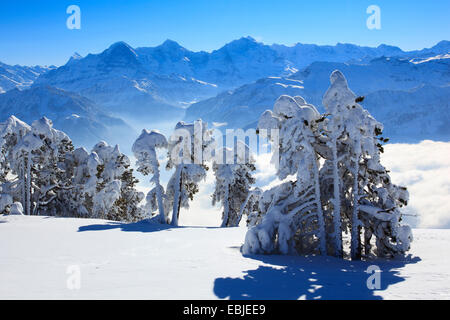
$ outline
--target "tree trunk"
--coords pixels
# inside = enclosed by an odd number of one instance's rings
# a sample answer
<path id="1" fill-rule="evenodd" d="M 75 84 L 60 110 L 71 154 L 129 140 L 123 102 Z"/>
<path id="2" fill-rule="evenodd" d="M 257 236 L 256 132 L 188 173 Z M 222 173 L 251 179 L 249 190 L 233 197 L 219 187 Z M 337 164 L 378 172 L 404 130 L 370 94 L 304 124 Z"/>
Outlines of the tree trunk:
<path id="1" fill-rule="evenodd" d="M 352 221 L 351 228 L 351 256 L 352 260 L 359 260 L 361 257 L 361 223 L 358 216 L 359 212 L 359 168 L 360 152 L 356 152 L 355 161 L 354 176 L 352 196 L 353 200 Z M 360 147 L 360 141 L 357 141 L 357 145 L 356 147 L 359 151 Z"/>
<path id="2" fill-rule="evenodd" d="M 176 226 L 178 226 L 178 220 L 181 202 L 181 195 L 182 175 L 182 164 L 181 164 L 177 166 L 176 171 L 176 178 L 178 182 L 177 185 L 177 189 L 175 190 L 174 199 L 173 209 L 171 225 Z"/>
<path id="3" fill-rule="evenodd" d="M 326 245 L 326 236 L 324 219 L 321 200 L 320 191 L 319 173 L 318 172 L 317 160 L 313 153 L 312 157 L 314 176 L 315 201 L 317 208 L 318 224 L 320 237 L 319 242 L 320 240 L 319 247 L 320 252 L 323 256 L 327 254 Z"/>
<path id="4" fill-rule="evenodd" d="M 228 226 L 229 214 L 229 190 L 230 186 L 228 184 L 227 187 L 225 191 L 224 200 L 224 211 L 223 218 L 222 222 L 221 227 L 226 227 Z"/>
<path id="5" fill-rule="evenodd" d="M 26 198 L 27 196 L 26 205 L 26 209 L 27 215 L 30 215 L 31 211 L 31 152 L 28 152 L 27 160 L 27 164 L 26 183 Z"/>
<path id="6" fill-rule="evenodd" d="M 20 178 L 21 182 L 22 200 L 22 206 L 26 214 L 26 175 L 25 170 L 26 172 L 25 165 L 25 155 L 23 155 L 21 163 Z"/>
<path id="7" fill-rule="evenodd" d="M 154 166 L 154 177 L 157 185 L 156 186 L 156 195 L 158 204 L 159 214 L 159 222 L 163 224 L 167 223 L 166 222 L 164 208 L 162 197 L 162 187 L 160 184 L 160 177 L 159 168 L 156 166 Z"/>
<path id="8" fill-rule="evenodd" d="M 332 141 L 332 147 L 331 145 L 333 160 L 332 159 L 333 175 L 333 185 L 334 197 L 332 202 L 333 206 L 333 210 L 334 240 L 335 255 L 338 257 L 343 257 L 342 238 L 341 226 L 340 189 L 340 184 L 338 167 L 337 146 L 337 139 L 335 136 Z"/>

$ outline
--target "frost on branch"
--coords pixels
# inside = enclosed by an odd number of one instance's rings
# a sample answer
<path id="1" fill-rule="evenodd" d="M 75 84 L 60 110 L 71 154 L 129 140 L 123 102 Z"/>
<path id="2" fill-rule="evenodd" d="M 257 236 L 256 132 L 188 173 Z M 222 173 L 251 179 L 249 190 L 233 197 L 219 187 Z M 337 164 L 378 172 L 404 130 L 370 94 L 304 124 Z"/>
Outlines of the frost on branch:
<path id="1" fill-rule="evenodd" d="M 262 193 L 259 200 L 259 213 L 262 218 L 260 222 L 248 230 L 242 250 L 244 254 L 257 253 L 318 253 L 344 257 L 347 253 L 342 233 L 350 233 L 350 255 L 352 259 L 359 259 L 364 255 L 390 256 L 404 253 L 409 249 L 412 236 L 410 226 L 402 225 L 400 207 L 408 203 L 408 193 L 406 188 L 392 184 L 388 172 L 380 162 L 380 154 L 383 150 L 382 143 L 388 140 L 381 136 L 383 128 L 358 102 L 362 101 L 348 87 L 346 79 L 338 70 L 330 76 L 331 85 L 322 100 L 327 112 L 321 116 L 315 107 L 306 103 L 302 97 L 281 96 L 276 102 L 273 109 L 263 113 L 258 124 L 258 129 L 279 129 L 279 141 L 272 137 L 272 143 L 279 143 L 279 165 L 277 172 L 278 178 L 291 180 Z"/>

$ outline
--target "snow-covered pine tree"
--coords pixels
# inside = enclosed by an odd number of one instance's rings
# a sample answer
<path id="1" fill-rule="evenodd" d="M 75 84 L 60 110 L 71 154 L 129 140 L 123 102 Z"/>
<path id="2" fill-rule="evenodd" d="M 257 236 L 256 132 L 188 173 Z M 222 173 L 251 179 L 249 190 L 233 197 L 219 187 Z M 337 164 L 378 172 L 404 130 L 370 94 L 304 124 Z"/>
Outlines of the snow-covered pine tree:
<path id="1" fill-rule="evenodd" d="M 340 134 L 337 144 L 338 155 L 337 162 L 339 167 L 338 178 L 340 185 L 341 220 L 343 231 L 350 229 L 351 238 L 350 255 L 353 259 L 360 259 L 362 254 L 361 233 L 364 227 L 366 239 L 366 254 L 370 254 L 370 237 L 375 234 L 377 241 L 377 248 L 376 253 L 381 256 L 404 252 L 408 250 L 412 236 L 409 227 L 400 225 L 401 215 L 398 208 L 407 202 L 408 194 L 405 188 L 393 185 L 387 171 L 380 163 L 380 154 L 383 150 L 381 143 L 389 140 L 378 137 L 382 132 L 383 126 L 372 117 L 359 103 L 363 101 L 363 97 L 357 97 L 348 87 L 347 81 L 340 71 L 334 71 L 330 77 L 331 85 L 324 97 L 324 104 L 330 114 L 328 118 L 324 123 L 324 134 L 329 138 L 328 143 L 334 139 L 332 132 L 338 123 L 338 130 Z M 373 207 L 370 211 L 366 205 L 369 199 L 376 201 L 372 205 L 378 208 L 379 215 L 371 215 Z M 389 218 L 388 221 L 378 222 L 377 226 L 384 225 L 379 229 L 374 227 L 375 216 Z M 324 168 L 330 163 L 335 164 L 334 157 L 325 161 Z M 383 201 L 379 198 L 378 193 L 386 196 Z M 386 209 L 390 212 L 387 216 L 382 214 Z M 376 185 L 371 185 L 373 180 L 377 181 Z M 372 168 L 367 168 L 367 163 L 371 164 Z M 333 181 L 336 177 L 333 170 Z M 329 148 L 333 149 L 334 143 Z M 375 195 L 373 190 L 378 190 Z M 389 204 L 384 203 L 385 199 Z"/>
<path id="2" fill-rule="evenodd" d="M 410 245 L 413 239 L 411 228 L 407 225 L 401 225 L 402 215 L 399 209 L 408 204 L 409 198 L 409 194 L 406 188 L 392 183 L 389 172 L 380 162 L 380 154 L 383 150 L 381 142 L 387 139 L 378 136 L 382 134 L 382 127 L 377 127 L 373 139 L 367 141 L 366 147 L 361 148 L 369 151 L 362 154 L 363 155 L 359 165 L 360 187 L 360 195 L 357 210 L 359 214 L 360 225 L 364 230 L 364 254 L 368 256 L 373 253 L 380 257 L 389 257 L 399 254 L 403 254 L 410 249 Z M 375 236 L 375 250 L 372 251 L 371 237 Z M 354 258 L 358 258 L 361 254 L 358 250 Z M 358 232 L 357 237 L 357 241 L 361 240 Z M 357 249 L 360 250 L 358 245 Z"/>
<path id="3" fill-rule="evenodd" d="M 50 120 L 45 117 L 35 121 L 30 126 L 12 116 L 1 125 L 2 164 L 16 179 L 2 182 L 2 190 L 6 190 L 16 201 L 20 201 L 26 210 L 26 214 L 53 214 L 65 212 L 65 198 L 63 194 L 66 188 L 70 188 L 71 166 L 68 162 L 73 148 L 70 139 L 62 132 L 53 128 Z"/>
<path id="4" fill-rule="evenodd" d="M 144 198 L 144 193 L 137 191 L 135 187 L 139 180 L 135 178 L 133 174 L 133 170 L 130 166 L 129 159 L 125 163 L 124 158 L 126 157 L 125 154 L 121 160 L 124 165 L 125 169 L 120 178 L 121 184 L 120 195 L 119 199 L 116 200 L 115 205 L 116 210 L 113 211 L 113 219 L 120 221 L 128 221 L 132 222 L 141 220 L 145 218 L 145 213 L 141 206 L 140 207 L 140 203 Z"/>
<path id="5" fill-rule="evenodd" d="M 131 168 L 129 159 L 119 151 L 118 146 L 110 147 L 104 142 L 98 143 L 90 154 L 82 147 L 74 151 L 72 143 L 69 137 L 61 131 L 54 129 L 51 121 L 45 117 L 33 122 L 31 126 L 12 116 L 0 125 L 0 192 L 5 209 L 16 212 L 21 212 L 23 207 L 27 215 L 36 214 L 91 217 L 98 217 L 116 220 L 133 221 L 143 218 L 143 211 L 139 205 L 144 195 L 135 189 L 136 179 Z"/>
<path id="6" fill-rule="evenodd" d="M 97 154 L 93 153 L 89 154 L 85 148 L 81 147 L 74 150 L 72 159 L 73 167 L 72 188 L 71 192 L 67 195 L 69 200 L 69 204 L 67 208 L 71 215 L 77 217 L 91 217 L 93 210 L 93 196 L 96 192 L 97 176 L 96 178 L 97 167 L 100 163 L 100 161 Z"/>
<path id="7" fill-rule="evenodd" d="M 33 151 L 31 174 L 33 178 L 32 184 L 33 188 L 33 214 L 46 215 L 67 215 L 66 208 L 68 203 L 67 196 L 71 189 L 71 180 L 73 173 L 72 157 L 73 147 L 72 143 L 69 137 L 61 131 L 54 129 L 51 120 L 44 117 L 40 119 L 33 121 L 30 133 L 41 140 L 41 147 Z"/>
<path id="8" fill-rule="evenodd" d="M 355 103 L 356 96 L 349 90 L 345 90 L 346 86 L 346 82 L 341 73 L 334 71 L 330 77 L 331 85 L 323 97 L 323 103 L 328 114 L 326 125 L 325 134 L 328 138 L 327 145 L 331 151 L 331 159 L 327 159 L 325 167 L 329 166 L 331 168 L 333 188 L 332 186 L 333 195 L 331 199 L 333 232 L 331 236 L 333 239 L 334 255 L 339 257 L 343 257 L 343 247 L 342 234 L 343 230 L 342 223 L 342 215 L 341 208 L 343 200 L 342 193 L 345 191 L 342 185 L 343 181 L 342 172 L 346 170 L 344 163 L 346 158 L 350 157 L 347 147 L 347 143 L 346 139 L 348 138 L 347 126 L 352 125 L 351 120 L 350 109 Z"/>
<path id="9" fill-rule="evenodd" d="M 212 196 L 212 204 L 221 203 L 223 207 L 222 220 L 221 227 L 233 227 L 238 226 L 241 219 L 241 209 L 248 196 L 250 187 L 255 181 L 251 173 L 255 170 L 254 160 L 247 145 L 241 141 L 238 140 L 233 150 L 229 148 L 222 148 L 217 151 L 221 155 L 216 158 L 213 164 L 213 169 L 216 179 L 215 186 L 215 190 Z"/>
<path id="10" fill-rule="evenodd" d="M 168 143 L 164 135 L 155 130 L 149 131 L 144 129 L 141 134 L 132 146 L 132 150 L 137 160 L 136 164 L 138 165 L 137 171 L 141 172 L 144 175 L 153 174 L 150 182 L 154 184 L 154 188 L 149 191 L 146 197 L 146 207 L 149 212 L 150 217 L 154 211 L 159 210 L 159 214 L 158 219 L 160 223 L 167 223 L 167 217 L 164 208 L 163 199 L 165 195 L 164 190 L 160 183 L 160 176 L 159 163 L 156 151 L 157 148 L 163 149 L 168 147 Z"/>
<path id="11" fill-rule="evenodd" d="M 324 97 L 324 104 L 328 109 L 331 119 L 327 124 L 328 132 L 332 131 L 336 121 L 340 121 L 339 127 L 340 137 L 340 146 L 341 154 L 339 160 L 343 169 L 339 178 L 344 187 L 340 188 L 346 192 L 340 196 L 343 201 L 343 207 L 344 213 L 340 216 L 350 225 L 351 231 L 351 255 L 352 259 L 361 259 L 361 232 L 362 224 L 359 217 L 360 215 L 359 202 L 364 196 L 363 191 L 365 186 L 363 182 L 360 178 L 360 163 L 362 159 L 375 157 L 378 150 L 374 145 L 377 140 L 375 133 L 382 130 L 382 125 L 379 123 L 358 103 L 363 101 L 363 97 L 357 97 L 348 87 L 346 79 L 339 71 L 334 71 L 330 77 L 331 85 Z"/>
<path id="12" fill-rule="evenodd" d="M 88 165 L 94 165 L 98 162 L 96 176 L 96 190 L 93 196 L 93 212 L 94 216 L 112 220 L 123 221 L 135 221 L 143 218 L 143 212 L 139 205 L 144 196 L 142 192 L 138 192 L 135 188 L 137 181 L 132 174 L 133 170 L 130 167 L 130 161 L 128 157 L 120 152 L 118 145 L 114 147 L 110 146 L 105 142 L 101 141 L 94 146 L 92 152 L 98 156 L 98 160 L 93 154 L 94 161 Z"/>
<path id="13" fill-rule="evenodd" d="M 258 131 L 279 129 L 279 141 L 271 135 L 272 143 L 277 143 L 279 148 L 279 164 L 277 172 L 278 177 L 283 180 L 289 176 L 295 175 L 298 180 L 285 183 L 273 190 L 277 192 L 264 192 L 262 201 L 268 203 L 262 211 L 266 212 L 260 224 L 248 231 L 243 249 L 243 253 L 268 253 L 274 251 L 285 253 L 296 251 L 302 252 L 317 251 L 326 255 L 326 241 L 319 182 L 318 158 L 312 144 L 315 140 L 317 127 L 314 122 L 321 117 L 314 106 L 306 104 L 303 98 L 297 97 L 281 96 L 275 103 L 273 111 L 265 111 L 258 122 Z"/>
<path id="14" fill-rule="evenodd" d="M 247 217 L 246 224 L 248 227 L 256 225 L 260 223 L 262 218 L 261 212 L 259 208 L 260 199 L 263 193 L 262 189 L 255 187 L 249 191 L 247 197 L 241 207 L 237 221 L 241 221 L 242 218 L 245 214 Z"/>
<path id="15" fill-rule="evenodd" d="M 298 253 L 307 252 L 318 236 L 321 247 L 325 238 L 328 252 L 340 257 L 344 257 L 344 247 L 342 241 L 342 232 L 350 231 L 351 237 L 350 254 L 353 259 L 359 259 L 362 254 L 361 233 L 364 232 L 364 252 L 367 257 L 373 252 L 380 256 L 391 256 L 397 254 L 404 254 L 409 248 L 413 237 L 409 226 L 402 225 L 400 207 L 407 204 L 408 194 L 406 188 L 393 185 L 387 171 L 380 163 L 380 154 L 383 150 L 382 143 L 388 140 L 381 137 L 382 127 L 359 103 L 364 99 L 351 92 L 344 77 L 339 71 L 334 71 L 330 77 L 331 85 L 324 97 L 324 104 L 328 113 L 318 117 L 311 105 L 308 111 L 313 117 L 307 118 L 298 116 L 298 107 L 305 103 L 301 98 L 280 97 L 273 112 L 267 111 L 262 115 L 258 127 L 263 128 L 280 128 L 279 150 L 280 164 L 278 175 L 281 180 L 296 173 L 297 179 L 280 185 L 264 192 L 259 200 L 259 207 L 262 218 L 261 222 L 247 232 L 246 240 L 241 250 L 245 253 L 269 253 L 274 252 L 289 253 L 293 247 Z M 310 210 L 312 204 L 321 205 L 322 221 L 319 221 L 320 209 Z M 304 217 L 314 217 L 314 223 L 304 223 Z M 318 231 L 324 223 L 327 237 Z M 307 214 L 298 214 L 298 208 L 307 209 Z M 375 251 L 371 241 L 375 236 Z M 307 237 L 297 236 L 306 232 Z M 315 236 L 309 237 L 311 231 Z"/>
<path id="16" fill-rule="evenodd" d="M 25 163 L 23 158 L 22 161 L 16 161 L 14 151 L 14 149 L 17 144 L 31 129 L 29 125 L 13 116 L 10 116 L 6 121 L 0 124 L 0 158 L 1 162 L 0 169 L 0 182 L 2 191 L 2 194 L 11 196 L 14 201 L 18 201 L 24 204 L 25 202 L 26 183 L 25 174 Z M 14 176 L 13 180 L 10 176 Z"/>
<path id="17" fill-rule="evenodd" d="M 168 162 L 166 168 L 169 170 L 175 167 L 175 171 L 170 179 L 166 190 L 165 207 L 165 211 L 168 212 L 172 209 L 172 215 L 171 224 L 177 226 L 181 207 L 189 208 L 189 200 L 193 199 L 194 194 L 198 192 L 198 183 L 202 180 L 206 178 L 208 156 L 212 154 L 211 149 L 214 149 L 214 141 L 212 138 L 212 131 L 207 128 L 207 124 L 201 120 L 198 120 L 193 123 L 189 124 L 182 122 L 177 123 L 174 134 L 169 138 L 168 145 Z"/>
<path id="18" fill-rule="evenodd" d="M 32 202 L 33 186 L 32 182 L 33 178 L 33 167 L 36 162 L 34 159 L 36 151 L 37 153 L 42 145 L 42 140 L 31 131 L 30 131 L 20 139 L 14 147 L 13 152 L 14 157 L 13 161 L 15 165 L 16 172 L 19 173 L 20 184 L 22 189 L 22 204 L 26 215 L 31 215 L 32 211 Z"/>

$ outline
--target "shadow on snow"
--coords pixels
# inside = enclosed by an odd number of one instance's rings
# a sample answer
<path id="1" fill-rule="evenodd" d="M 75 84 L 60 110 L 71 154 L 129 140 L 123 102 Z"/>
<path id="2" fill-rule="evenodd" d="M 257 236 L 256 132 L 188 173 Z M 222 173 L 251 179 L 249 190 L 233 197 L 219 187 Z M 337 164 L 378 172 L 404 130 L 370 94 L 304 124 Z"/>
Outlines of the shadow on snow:
<path id="1" fill-rule="evenodd" d="M 106 224 L 95 224 L 83 226 L 79 227 L 78 232 L 93 231 L 102 231 L 115 229 L 119 229 L 126 232 L 154 232 L 166 230 L 186 228 L 195 228 L 214 229 L 220 227 L 213 227 L 191 226 L 174 226 L 167 224 L 161 224 L 157 222 L 150 220 L 143 220 L 138 222 L 133 223 L 119 222 L 110 221 Z"/>
<path id="2" fill-rule="evenodd" d="M 350 261 L 332 257 L 312 256 L 303 257 L 297 256 L 267 255 L 248 255 L 247 259 L 258 260 L 265 264 L 253 270 L 244 271 L 244 278 L 217 278 L 214 282 L 214 293 L 218 298 L 238 300 L 261 300 L 278 299 L 289 300 L 302 298 L 307 299 L 327 299 L 331 300 L 342 299 L 364 300 L 371 299 L 381 299 L 375 292 L 386 290 L 389 286 L 406 280 L 400 274 L 400 270 L 404 265 L 418 263 L 421 259 L 410 255 L 393 259 L 375 259 L 367 261 Z M 220 227 L 173 226 L 157 223 L 147 220 L 134 223 L 110 222 L 106 224 L 94 224 L 79 227 L 78 232 L 95 231 L 102 231 L 116 229 L 128 232 L 154 232 L 179 228 L 203 228 L 207 229 Z M 367 281 L 372 273 L 368 274 L 366 270 L 371 264 L 379 267 L 381 271 L 381 288 L 375 291 L 368 288 Z"/>
<path id="3" fill-rule="evenodd" d="M 243 278 L 216 278 L 214 284 L 214 293 L 219 298 L 227 298 L 236 300 L 257 299 L 263 300 L 294 299 L 327 299 L 331 300 L 342 299 L 356 300 L 381 299 L 374 291 L 368 288 L 367 281 L 371 274 L 365 272 L 370 265 L 377 265 L 381 271 L 381 291 L 385 290 L 391 285 L 406 280 L 399 275 L 399 269 L 406 265 L 419 262 L 421 258 L 409 256 L 390 260 L 377 259 L 368 261 L 352 261 L 339 259 L 331 257 L 313 256 L 307 257 L 272 255 L 251 255 L 246 258 L 259 260 L 270 265 L 260 266 L 254 270 L 246 270 Z"/>

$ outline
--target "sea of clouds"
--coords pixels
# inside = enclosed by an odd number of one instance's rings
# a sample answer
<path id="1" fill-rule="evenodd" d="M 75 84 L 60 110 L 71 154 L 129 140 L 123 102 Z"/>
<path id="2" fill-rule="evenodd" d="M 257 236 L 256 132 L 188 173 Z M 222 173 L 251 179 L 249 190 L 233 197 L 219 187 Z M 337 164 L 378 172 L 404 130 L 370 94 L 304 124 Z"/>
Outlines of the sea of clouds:
<path id="1" fill-rule="evenodd" d="M 388 144 L 385 148 L 385 152 L 382 156 L 382 163 L 391 171 L 391 175 L 393 182 L 407 187 L 410 194 L 410 200 L 408 206 L 403 209 L 404 213 L 410 215 L 417 215 L 417 218 L 411 217 L 407 217 L 407 221 L 414 227 L 425 228 L 450 228 L 450 179 L 450 142 L 439 142 L 426 140 L 416 144 Z"/>
<path id="2" fill-rule="evenodd" d="M 402 209 L 405 216 L 404 221 L 413 227 L 420 228 L 450 228 L 450 142 L 439 142 L 427 140 L 417 144 L 387 144 L 382 159 L 383 165 L 389 170 L 394 183 L 407 187 L 410 193 L 410 200 L 408 205 Z M 204 183 L 200 185 L 200 190 L 191 203 L 189 210 L 183 209 L 180 214 L 180 224 L 185 225 L 212 226 L 219 226 L 221 218 L 221 207 L 211 205 L 211 196 L 214 190 L 214 176 L 210 169 Z M 258 181 L 257 185 L 265 189 L 280 183 L 279 179 L 275 177 L 275 168 L 270 162 L 271 154 L 263 154 L 256 158 L 256 170 L 255 177 Z"/>

